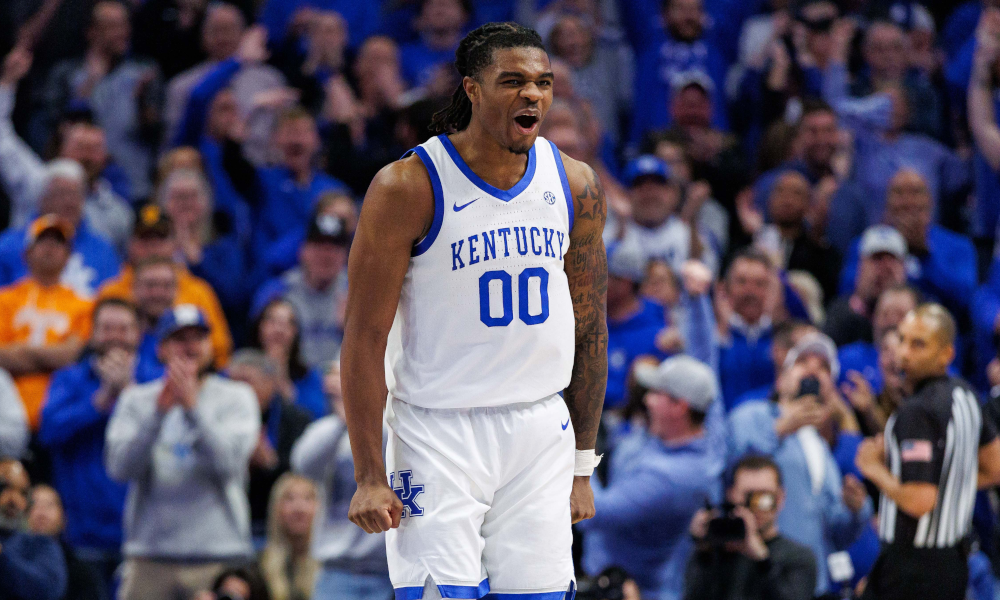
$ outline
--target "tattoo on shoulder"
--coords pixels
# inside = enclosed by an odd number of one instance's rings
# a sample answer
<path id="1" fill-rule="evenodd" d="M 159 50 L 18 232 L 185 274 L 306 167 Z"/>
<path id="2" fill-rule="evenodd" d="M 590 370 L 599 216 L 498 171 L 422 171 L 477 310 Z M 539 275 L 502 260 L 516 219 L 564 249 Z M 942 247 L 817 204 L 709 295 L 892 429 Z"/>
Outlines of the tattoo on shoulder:
<path id="1" fill-rule="evenodd" d="M 599 219 L 603 221 L 606 217 L 606 203 L 604 190 L 596 173 L 591 167 L 587 166 L 587 182 L 583 190 L 576 197 L 575 218 L 591 220 Z"/>

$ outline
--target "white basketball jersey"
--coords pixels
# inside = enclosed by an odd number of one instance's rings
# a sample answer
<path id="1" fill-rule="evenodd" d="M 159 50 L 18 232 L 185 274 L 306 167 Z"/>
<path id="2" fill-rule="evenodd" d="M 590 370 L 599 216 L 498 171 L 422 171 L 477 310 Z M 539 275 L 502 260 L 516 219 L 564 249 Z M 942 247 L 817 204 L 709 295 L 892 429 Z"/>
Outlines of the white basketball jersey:
<path id="1" fill-rule="evenodd" d="M 571 195 L 561 158 L 554 144 L 539 137 L 529 153 L 525 175 L 511 190 L 500 190 L 485 182 L 468 167 L 446 135 L 440 135 L 413 149 L 428 171 L 434 192 L 435 210 L 430 232 L 414 247 L 387 350 L 390 392 L 396 399 L 425 408 L 473 408 L 537 401 L 563 390 L 570 381 L 575 345 L 573 306 L 563 267 L 573 221 Z"/>

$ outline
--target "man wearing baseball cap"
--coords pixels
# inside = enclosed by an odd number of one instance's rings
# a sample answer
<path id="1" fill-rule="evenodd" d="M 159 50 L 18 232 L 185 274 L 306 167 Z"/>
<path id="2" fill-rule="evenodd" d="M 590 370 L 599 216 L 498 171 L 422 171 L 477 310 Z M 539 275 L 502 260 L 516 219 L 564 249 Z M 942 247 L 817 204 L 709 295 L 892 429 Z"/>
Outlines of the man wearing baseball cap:
<path id="1" fill-rule="evenodd" d="M 0 288 L 0 368 L 7 370 L 13 376 L 26 410 L 32 431 L 38 431 L 41 410 L 52 372 L 76 361 L 89 336 L 91 304 L 61 282 L 61 275 L 72 251 L 73 226 L 63 218 L 50 214 L 35 219 L 26 231 L 24 256 L 29 274 L 9 286 Z"/>
<path id="2" fill-rule="evenodd" d="M 645 427 L 638 427 L 617 447 L 608 472 L 608 482 L 605 487 L 593 479 L 596 516 L 579 524 L 585 532 L 583 566 L 588 574 L 595 575 L 610 565 L 620 565 L 636 579 L 644 597 L 680 597 L 687 563 L 692 547 L 687 529 L 693 515 L 707 504 L 720 501 L 722 461 L 713 457 L 706 438 L 704 425 L 707 413 L 718 395 L 717 378 L 711 368 L 692 357 L 679 355 L 658 363 L 636 366 L 635 377 L 638 386 L 633 396 L 636 410 L 646 414 Z"/>
<path id="3" fill-rule="evenodd" d="M 642 155 L 626 164 L 623 180 L 627 187 L 633 217 L 625 226 L 621 242 L 638 247 L 646 259 L 659 258 L 665 260 L 678 272 L 687 259 L 696 259 L 706 263 L 715 273 L 717 260 L 710 248 L 696 232 L 696 214 L 691 216 L 691 220 L 685 220 L 680 217 L 681 188 L 673 179 L 669 166 L 661 159 L 653 155 Z"/>
<path id="4" fill-rule="evenodd" d="M 824 331 L 839 346 L 859 341 L 872 342 L 872 322 L 875 306 L 881 294 L 889 289 L 906 283 L 906 269 L 905 264 L 908 254 L 908 246 L 902 235 L 895 229 L 887 225 L 876 225 L 866 229 L 858 244 L 859 260 L 854 280 L 848 284 L 842 272 L 840 288 L 855 289 L 850 295 L 837 298 L 829 307 Z"/>
<path id="5" fill-rule="evenodd" d="M 900 233 L 906 243 L 905 271 L 908 282 L 923 293 L 927 299 L 940 302 L 952 313 L 958 316 L 966 314 L 977 286 L 978 270 L 977 254 L 972 240 L 966 236 L 947 229 L 934 221 L 936 212 L 932 187 L 928 182 L 928 176 L 910 167 L 901 167 L 889 180 L 886 193 L 884 222 Z M 851 258 L 846 261 L 841 278 L 841 291 L 849 291 L 858 267 L 858 259 L 861 255 L 859 240 Z"/>
<path id="6" fill-rule="evenodd" d="M 298 251 L 299 265 L 260 287 L 251 305 L 251 318 L 256 318 L 273 299 L 284 298 L 294 305 L 301 321 L 301 341 L 303 358 L 309 367 L 318 368 L 338 353 L 343 335 L 342 326 L 343 304 L 346 300 L 346 261 L 352 239 L 346 221 L 341 217 L 320 206 L 309 223 L 305 238 Z"/>
<path id="7" fill-rule="evenodd" d="M 39 215 L 54 214 L 66 220 L 75 229 L 71 241 L 72 251 L 71 258 L 62 274 L 62 281 L 72 288 L 82 297 L 91 298 L 102 283 L 118 274 L 121 261 L 115 249 L 93 226 L 85 215 L 86 175 L 80 164 L 73 160 L 63 158 L 51 161 L 45 167 L 45 185 L 36 204 L 31 205 Z M 0 234 L 0 285 L 8 285 L 28 274 L 28 268 L 24 261 L 23 252 L 26 246 L 26 233 L 31 221 L 21 226 L 13 226 Z"/>
<path id="8" fill-rule="evenodd" d="M 115 407 L 106 433 L 105 462 L 111 478 L 129 483 L 125 520 L 124 567 L 119 599 L 168 600 L 207 588 L 223 569 L 252 557 L 246 489 L 249 458 L 259 438 L 260 410 L 252 389 L 245 383 L 228 380 L 214 373 L 209 321 L 197 306 L 180 303 L 164 314 L 157 325 L 159 355 L 166 368 L 164 376 L 151 382 L 126 388 Z"/>
<path id="9" fill-rule="evenodd" d="M 151 259 L 157 259 L 175 261 L 178 251 L 178 245 L 172 220 L 156 205 L 147 205 L 139 210 L 134 228 L 128 243 L 128 262 L 118 277 L 106 283 L 99 291 L 98 299 L 113 297 L 134 302 L 134 283 L 136 266 Z M 211 325 L 211 337 L 217 367 L 222 367 L 228 359 L 233 345 L 229 327 L 220 302 L 213 288 L 204 280 L 194 275 L 181 263 L 176 263 L 177 282 L 176 304 L 192 304 L 199 308 Z"/>

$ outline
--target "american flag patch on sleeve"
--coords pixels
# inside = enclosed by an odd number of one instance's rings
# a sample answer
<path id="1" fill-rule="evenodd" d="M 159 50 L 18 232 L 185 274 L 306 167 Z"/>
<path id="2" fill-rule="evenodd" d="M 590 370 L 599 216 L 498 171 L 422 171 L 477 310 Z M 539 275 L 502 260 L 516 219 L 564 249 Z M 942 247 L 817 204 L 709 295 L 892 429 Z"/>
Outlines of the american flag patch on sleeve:
<path id="1" fill-rule="evenodd" d="M 904 462 L 929 462 L 932 460 L 933 452 L 932 442 L 927 440 L 903 440 L 900 446 L 900 459 Z"/>

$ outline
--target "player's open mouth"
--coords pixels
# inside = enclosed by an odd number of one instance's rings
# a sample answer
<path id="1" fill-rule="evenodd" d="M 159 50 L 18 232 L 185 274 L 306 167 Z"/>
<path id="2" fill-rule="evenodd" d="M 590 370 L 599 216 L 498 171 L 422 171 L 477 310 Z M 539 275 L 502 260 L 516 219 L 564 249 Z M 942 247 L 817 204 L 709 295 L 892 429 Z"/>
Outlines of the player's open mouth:
<path id="1" fill-rule="evenodd" d="M 515 124 L 520 133 L 525 134 L 530 134 L 534 132 L 538 125 L 540 119 L 537 115 L 531 114 L 523 114 L 514 117 Z"/>

